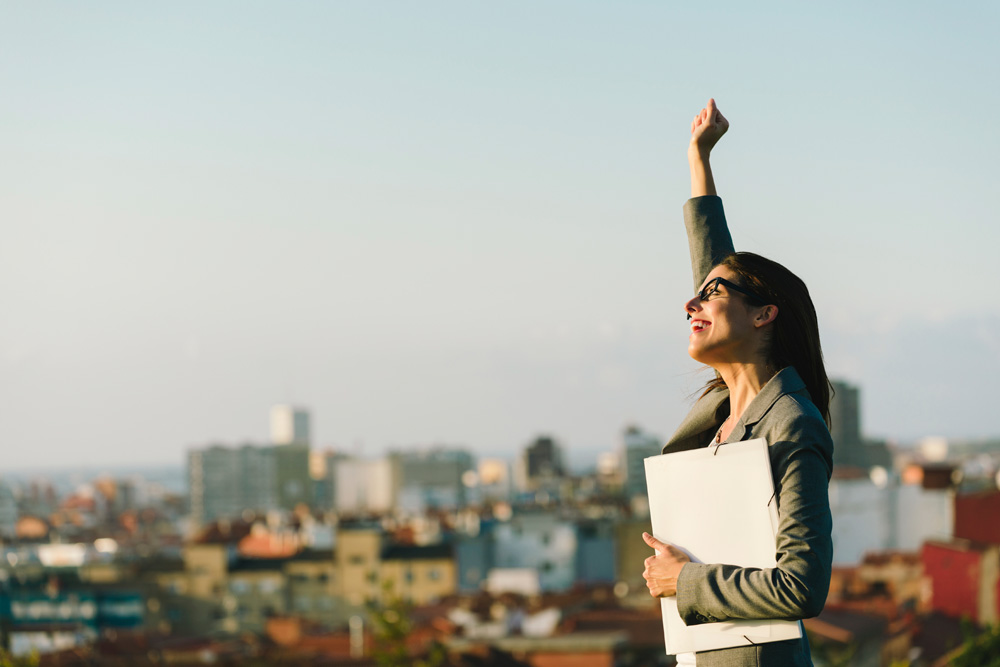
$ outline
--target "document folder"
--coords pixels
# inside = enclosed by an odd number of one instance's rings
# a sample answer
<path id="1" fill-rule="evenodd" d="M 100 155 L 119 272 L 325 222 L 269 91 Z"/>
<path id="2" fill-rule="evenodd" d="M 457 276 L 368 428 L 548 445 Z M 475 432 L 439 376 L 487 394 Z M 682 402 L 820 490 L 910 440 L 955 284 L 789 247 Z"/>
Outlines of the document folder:
<path id="1" fill-rule="evenodd" d="M 684 551 L 694 562 L 728 564 L 746 567 L 771 568 L 776 566 L 776 538 L 778 515 L 767 444 L 764 438 L 648 457 L 644 460 L 653 536 Z M 797 621 L 777 620 L 736 620 L 686 626 L 678 613 L 676 597 L 661 598 L 666 653 L 670 655 L 692 651 L 702 651 L 801 638 L 801 626 Z"/>

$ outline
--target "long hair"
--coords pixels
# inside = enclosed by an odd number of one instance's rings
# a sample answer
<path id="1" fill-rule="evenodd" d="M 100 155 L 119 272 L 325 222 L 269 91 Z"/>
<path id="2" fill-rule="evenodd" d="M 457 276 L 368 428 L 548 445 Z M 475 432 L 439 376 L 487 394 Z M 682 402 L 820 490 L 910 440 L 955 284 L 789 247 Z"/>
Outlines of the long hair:
<path id="1" fill-rule="evenodd" d="M 817 314 L 805 283 L 781 264 L 750 252 L 734 252 L 724 257 L 720 263 L 735 273 L 741 285 L 757 295 L 767 304 L 777 305 L 778 316 L 769 326 L 771 331 L 767 341 L 766 357 L 768 365 L 775 372 L 792 365 L 803 380 L 813 402 L 829 426 L 830 421 L 829 410 L 832 389 L 825 370 L 820 340 Z M 707 383 L 704 393 L 727 385 L 717 372 L 716 377 Z"/>

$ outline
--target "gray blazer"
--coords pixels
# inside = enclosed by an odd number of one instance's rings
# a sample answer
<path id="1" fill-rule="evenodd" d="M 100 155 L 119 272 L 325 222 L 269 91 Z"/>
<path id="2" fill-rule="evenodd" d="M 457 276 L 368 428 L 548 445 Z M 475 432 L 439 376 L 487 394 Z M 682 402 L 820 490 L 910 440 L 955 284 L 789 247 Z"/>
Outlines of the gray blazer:
<path id="1" fill-rule="evenodd" d="M 678 610 L 687 625 L 736 619 L 801 619 L 816 616 L 823 609 L 829 588 L 832 560 L 832 524 L 827 488 L 832 471 L 833 442 L 826 424 L 794 367 L 786 367 L 775 375 L 752 400 L 725 443 L 764 437 L 768 443 L 779 517 L 776 551 L 777 567 L 770 569 L 747 568 L 724 564 L 687 563 L 682 570 L 677 585 Z M 696 290 L 719 260 L 734 249 L 725 219 L 721 198 L 710 196 L 690 199 L 684 209 Z M 698 667 L 795 667 L 812 665 L 808 642 L 803 639 L 697 653 Z M 730 411 L 728 389 L 713 390 L 698 401 L 662 450 L 667 453 L 707 446 Z"/>

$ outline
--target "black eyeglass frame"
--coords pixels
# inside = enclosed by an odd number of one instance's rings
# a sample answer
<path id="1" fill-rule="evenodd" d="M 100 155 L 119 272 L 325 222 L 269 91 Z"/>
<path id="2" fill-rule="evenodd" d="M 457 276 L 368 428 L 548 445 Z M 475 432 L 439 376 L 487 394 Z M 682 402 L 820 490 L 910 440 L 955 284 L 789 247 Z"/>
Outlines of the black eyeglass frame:
<path id="1" fill-rule="evenodd" d="M 729 289 L 740 293 L 747 297 L 751 304 L 757 306 L 767 305 L 766 301 L 758 295 L 749 290 L 721 277 L 716 277 L 709 281 L 696 295 L 701 301 L 707 301 L 709 296 L 716 292 L 719 284 L 724 285 Z M 687 320 L 692 319 L 691 313 L 687 313 Z"/>

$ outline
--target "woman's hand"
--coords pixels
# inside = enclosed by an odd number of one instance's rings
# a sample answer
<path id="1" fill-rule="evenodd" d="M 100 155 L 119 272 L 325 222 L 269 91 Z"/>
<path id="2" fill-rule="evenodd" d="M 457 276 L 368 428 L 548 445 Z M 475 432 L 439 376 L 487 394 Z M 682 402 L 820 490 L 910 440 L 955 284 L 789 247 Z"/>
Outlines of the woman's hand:
<path id="1" fill-rule="evenodd" d="M 646 559 L 643 576 L 647 583 L 647 587 L 652 597 L 668 597 L 676 595 L 679 574 L 685 563 L 690 562 L 690 558 L 677 548 L 663 543 L 644 531 L 643 538 L 647 545 L 656 550 L 656 554 Z"/>
<path id="2" fill-rule="evenodd" d="M 709 99 L 707 106 L 696 115 L 691 126 L 691 139 L 689 147 L 689 156 L 699 156 L 707 159 L 712 149 L 729 128 L 729 121 L 719 112 L 714 99 Z"/>
<path id="3" fill-rule="evenodd" d="M 707 106 L 694 118 L 691 128 L 691 137 L 688 154 L 691 177 L 691 198 L 717 194 L 709 159 L 711 150 L 729 128 L 729 122 L 717 109 L 714 99 L 710 99 Z"/>

